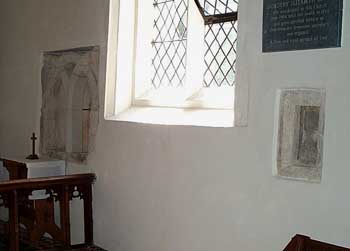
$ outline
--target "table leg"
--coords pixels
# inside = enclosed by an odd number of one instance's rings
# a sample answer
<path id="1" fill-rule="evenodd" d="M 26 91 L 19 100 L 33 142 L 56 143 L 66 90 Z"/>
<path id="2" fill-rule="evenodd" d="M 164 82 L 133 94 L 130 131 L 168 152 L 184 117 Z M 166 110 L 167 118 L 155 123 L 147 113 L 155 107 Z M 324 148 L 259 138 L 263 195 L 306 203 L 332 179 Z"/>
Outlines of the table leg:
<path id="1" fill-rule="evenodd" d="M 68 246 L 72 245 L 71 244 L 70 237 L 70 203 L 69 190 L 69 186 L 65 185 L 62 189 L 60 201 L 60 214 L 61 228 L 64 235 L 63 240 L 64 244 Z"/>
<path id="2" fill-rule="evenodd" d="M 92 201 L 92 188 L 90 184 L 85 186 L 84 193 L 84 224 L 85 240 L 85 244 L 92 245 L 93 243 L 93 220 Z"/>

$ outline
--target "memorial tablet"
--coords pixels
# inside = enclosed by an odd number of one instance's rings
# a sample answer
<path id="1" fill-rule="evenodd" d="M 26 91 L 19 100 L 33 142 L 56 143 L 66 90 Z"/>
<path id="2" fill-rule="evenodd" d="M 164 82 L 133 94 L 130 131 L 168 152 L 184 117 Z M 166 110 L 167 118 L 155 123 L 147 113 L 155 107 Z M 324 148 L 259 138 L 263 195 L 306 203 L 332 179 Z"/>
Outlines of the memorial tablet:
<path id="1" fill-rule="evenodd" d="M 342 21 L 343 11 L 343 0 L 264 0 L 263 35 L 263 52 L 270 52 L 313 49 L 339 47 L 341 46 Z"/>

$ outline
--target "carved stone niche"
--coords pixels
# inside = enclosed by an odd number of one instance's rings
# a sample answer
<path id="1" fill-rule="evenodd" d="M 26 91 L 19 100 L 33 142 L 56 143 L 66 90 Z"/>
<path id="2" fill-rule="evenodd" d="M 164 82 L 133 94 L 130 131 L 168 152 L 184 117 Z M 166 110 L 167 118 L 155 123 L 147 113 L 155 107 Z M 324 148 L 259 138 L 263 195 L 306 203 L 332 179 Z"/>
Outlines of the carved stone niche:
<path id="1" fill-rule="evenodd" d="M 98 126 L 99 108 L 98 74 L 99 64 L 99 47 L 86 47 L 68 50 L 48 52 L 43 53 L 42 82 L 42 102 L 41 117 L 40 150 L 41 155 L 53 158 L 62 159 L 78 163 L 85 163 L 89 154 L 94 148 L 94 141 Z"/>
<path id="2" fill-rule="evenodd" d="M 275 175 L 282 178 L 293 179 L 311 182 L 321 182 L 322 170 L 323 148 L 324 125 L 325 117 L 325 91 L 321 89 L 285 89 L 278 92 L 278 120 L 276 126 L 278 130 L 275 138 L 276 152 L 274 160 L 276 164 L 275 169 Z"/>

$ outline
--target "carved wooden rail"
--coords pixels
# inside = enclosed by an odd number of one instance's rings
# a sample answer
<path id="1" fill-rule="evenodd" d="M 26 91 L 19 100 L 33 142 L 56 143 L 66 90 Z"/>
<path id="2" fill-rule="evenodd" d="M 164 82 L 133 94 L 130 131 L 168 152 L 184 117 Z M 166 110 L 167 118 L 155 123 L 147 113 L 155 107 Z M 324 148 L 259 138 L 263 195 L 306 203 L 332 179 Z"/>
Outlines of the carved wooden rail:
<path id="1" fill-rule="evenodd" d="M 93 244 L 93 226 L 92 203 L 92 185 L 96 178 L 94 174 L 81 174 L 77 175 L 63 176 L 45 178 L 25 179 L 0 182 L 0 195 L 1 199 L 0 206 L 6 206 L 9 210 L 9 245 L 10 251 L 19 251 L 19 230 L 20 208 L 30 206 L 30 202 L 27 195 L 31 195 L 33 191 L 40 190 L 45 190 L 47 195 L 50 196 L 48 200 L 54 200 L 59 202 L 60 208 L 60 228 L 54 229 L 49 229 L 47 232 L 55 239 L 61 241 L 67 246 L 71 246 L 70 235 L 70 201 L 74 198 L 79 198 L 84 200 L 84 226 L 85 244 L 89 245 Z M 40 238 L 43 233 L 39 231 L 40 232 L 35 233 L 33 238 Z"/>

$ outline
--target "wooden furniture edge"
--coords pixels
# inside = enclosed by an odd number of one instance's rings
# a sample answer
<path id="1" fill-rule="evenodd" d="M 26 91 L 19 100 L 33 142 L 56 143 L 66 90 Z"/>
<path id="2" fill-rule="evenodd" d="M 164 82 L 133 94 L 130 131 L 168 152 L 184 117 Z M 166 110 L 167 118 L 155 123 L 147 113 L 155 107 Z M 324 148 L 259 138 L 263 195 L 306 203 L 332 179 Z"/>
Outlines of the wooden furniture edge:
<path id="1" fill-rule="evenodd" d="M 92 173 L 87 173 L 85 174 L 79 174 L 62 176 L 48 177 L 40 178 L 20 179 L 0 182 L 0 192 L 4 192 L 8 191 L 26 189 L 33 188 L 37 189 L 50 187 L 52 186 L 65 184 L 70 185 L 77 185 L 90 183 L 91 185 L 96 179 L 96 175 Z"/>
<path id="2" fill-rule="evenodd" d="M 343 250 L 350 251 L 350 248 L 346 247 L 339 246 L 337 245 L 324 242 L 317 240 L 312 239 L 311 237 L 299 234 L 296 234 L 291 240 L 288 244 L 283 250 L 284 251 L 304 251 L 310 244 L 311 243 L 314 245 L 322 246 L 322 247 L 333 250 Z"/>

